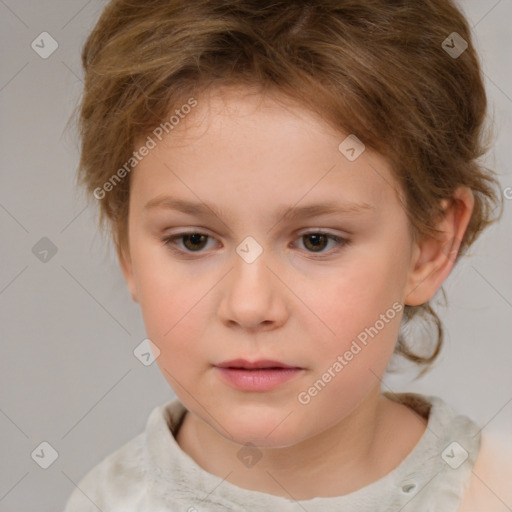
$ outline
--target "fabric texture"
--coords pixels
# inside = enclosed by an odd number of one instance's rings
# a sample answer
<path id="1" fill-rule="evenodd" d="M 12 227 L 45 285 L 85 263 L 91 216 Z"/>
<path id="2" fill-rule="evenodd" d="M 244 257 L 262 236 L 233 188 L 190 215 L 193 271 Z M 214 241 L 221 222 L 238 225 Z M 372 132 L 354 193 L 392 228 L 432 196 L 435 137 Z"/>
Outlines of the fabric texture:
<path id="1" fill-rule="evenodd" d="M 277 511 L 281 512 L 305 510 L 309 512 L 347 511 L 352 512 L 388 512 L 392 511 L 411 512 L 457 512 L 471 477 L 472 470 L 480 449 L 480 428 L 466 416 L 458 415 L 439 397 L 408 393 L 393 394 L 385 392 L 385 396 L 410 407 L 428 420 L 426 430 L 414 448 L 398 466 L 382 478 L 356 491 L 339 497 L 317 498 L 296 501 L 292 499 L 240 488 L 202 469 L 177 443 L 175 437 L 187 410 L 177 398 L 154 408 L 148 418 L 144 431 L 104 459 L 86 474 L 68 500 L 64 512 L 158 512 L 249 511 L 258 512 Z"/>

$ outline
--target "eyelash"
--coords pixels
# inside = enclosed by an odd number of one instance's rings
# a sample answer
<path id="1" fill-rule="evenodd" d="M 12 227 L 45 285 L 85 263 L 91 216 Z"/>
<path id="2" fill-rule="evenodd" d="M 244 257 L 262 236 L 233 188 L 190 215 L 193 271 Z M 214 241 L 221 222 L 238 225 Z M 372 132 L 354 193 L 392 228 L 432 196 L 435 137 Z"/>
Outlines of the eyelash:
<path id="1" fill-rule="evenodd" d="M 188 235 L 202 235 L 210 239 L 214 238 L 207 234 L 197 231 L 189 231 L 187 232 L 183 232 L 165 237 L 162 240 L 163 245 L 176 254 L 191 256 L 195 254 L 201 254 L 204 250 L 194 251 L 184 250 L 177 247 L 176 241 Z M 312 235 L 324 235 L 329 239 L 335 241 L 338 245 L 335 249 L 328 251 L 322 251 L 317 253 L 310 251 L 305 251 L 307 252 L 317 259 L 321 258 L 324 256 L 317 257 L 313 255 L 318 254 L 325 254 L 330 256 L 340 251 L 345 246 L 350 245 L 350 240 L 321 230 L 316 230 L 301 234 L 298 239 Z"/>

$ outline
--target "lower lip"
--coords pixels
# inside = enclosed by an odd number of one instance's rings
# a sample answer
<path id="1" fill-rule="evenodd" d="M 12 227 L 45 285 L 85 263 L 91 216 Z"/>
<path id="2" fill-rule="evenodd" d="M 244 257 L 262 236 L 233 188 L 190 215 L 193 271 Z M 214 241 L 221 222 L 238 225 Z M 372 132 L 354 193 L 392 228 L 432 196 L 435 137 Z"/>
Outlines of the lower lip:
<path id="1" fill-rule="evenodd" d="M 241 369 L 216 367 L 219 371 L 223 379 L 236 388 L 245 391 L 270 391 L 283 384 L 291 379 L 300 373 L 303 369 L 297 368 L 258 369 L 249 370 Z"/>

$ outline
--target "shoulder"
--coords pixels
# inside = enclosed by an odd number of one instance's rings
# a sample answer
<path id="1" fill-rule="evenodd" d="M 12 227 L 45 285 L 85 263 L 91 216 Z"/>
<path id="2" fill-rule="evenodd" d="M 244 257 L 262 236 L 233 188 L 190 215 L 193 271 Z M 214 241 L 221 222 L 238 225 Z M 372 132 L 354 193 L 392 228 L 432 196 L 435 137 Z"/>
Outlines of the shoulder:
<path id="1" fill-rule="evenodd" d="M 512 443 L 508 440 L 482 433 L 481 438 L 481 445 L 477 460 L 474 465 L 470 481 L 458 512 L 479 512 L 484 510 L 488 512 L 506 512 L 511 510 L 512 504 Z"/>
<path id="2" fill-rule="evenodd" d="M 103 459 L 99 464 L 94 467 L 82 478 L 73 491 L 66 504 L 64 512 L 96 512 L 100 510 L 109 511 L 130 512 L 131 508 L 127 508 L 127 504 L 135 505 L 142 492 L 140 483 L 144 481 L 143 475 L 144 471 L 144 433 L 143 432 Z"/>
<path id="3" fill-rule="evenodd" d="M 76 486 L 67 502 L 64 512 L 96 512 L 100 509 L 104 512 L 132 512 L 143 509 L 151 510 L 147 503 L 148 498 L 147 487 L 153 485 L 153 481 L 159 478 L 163 467 L 176 452 L 176 446 L 172 433 L 177 430 L 186 410 L 179 400 L 175 399 L 153 408 L 147 419 L 145 430 L 106 457 L 88 472 Z"/>
<path id="4" fill-rule="evenodd" d="M 455 411 L 441 397 L 421 395 L 413 393 L 395 395 L 394 399 L 408 406 L 428 422 L 424 434 L 404 463 L 408 477 L 417 484 L 416 488 L 425 489 L 411 504 L 413 510 L 447 510 L 465 512 L 499 512 L 485 507 L 474 507 L 474 486 L 476 461 L 480 460 L 478 468 L 483 466 L 481 428 L 468 417 Z M 466 508 L 470 503 L 473 508 L 460 509 L 461 504 L 466 498 Z"/>

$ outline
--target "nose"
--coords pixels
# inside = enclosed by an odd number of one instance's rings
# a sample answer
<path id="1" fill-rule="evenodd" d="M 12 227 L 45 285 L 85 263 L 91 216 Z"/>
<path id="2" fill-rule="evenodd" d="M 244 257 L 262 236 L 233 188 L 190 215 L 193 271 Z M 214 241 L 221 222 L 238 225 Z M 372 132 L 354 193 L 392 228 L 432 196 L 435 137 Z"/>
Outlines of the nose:
<path id="1" fill-rule="evenodd" d="M 261 255 L 252 262 L 246 261 L 235 252 L 233 258 L 233 268 L 224 281 L 224 287 L 218 313 L 222 322 L 231 327 L 238 326 L 243 329 L 253 331 L 274 329 L 284 324 L 288 315 L 286 300 L 286 288 L 276 276 L 278 272 L 273 269 L 265 250 Z"/>

